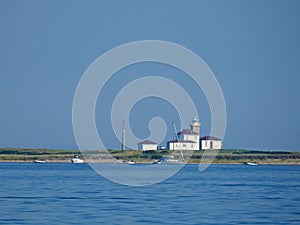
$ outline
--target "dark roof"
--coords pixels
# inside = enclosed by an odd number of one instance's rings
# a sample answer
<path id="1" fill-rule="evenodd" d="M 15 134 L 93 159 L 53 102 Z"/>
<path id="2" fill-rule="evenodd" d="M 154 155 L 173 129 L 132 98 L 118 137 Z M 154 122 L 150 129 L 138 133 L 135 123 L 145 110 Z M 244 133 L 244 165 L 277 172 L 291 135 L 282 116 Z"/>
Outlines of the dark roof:
<path id="1" fill-rule="evenodd" d="M 193 131 L 194 130 L 189 129 L 185 129 L 178 133 L 179 134 L 186 134 L 199 135 L 198 133 Z"/>
<path id="2" fill-rule="evenodd" d="M 154 142 L 149 140 L 144 140 L 146 141 L 143 141 L 137 144 L 158 144 Z"/>
<path id="3" fill-rule="evenodd" d="M 196 142 L 188 140 L 171 140 L 173 141 L 168 141 L 168 143 L 196 143 Z"/>
<path id="4" fill-rule="evenodd" d="M 205 136 L 200 139 L 201 140 L 222 140 L 213 136 Z"/>

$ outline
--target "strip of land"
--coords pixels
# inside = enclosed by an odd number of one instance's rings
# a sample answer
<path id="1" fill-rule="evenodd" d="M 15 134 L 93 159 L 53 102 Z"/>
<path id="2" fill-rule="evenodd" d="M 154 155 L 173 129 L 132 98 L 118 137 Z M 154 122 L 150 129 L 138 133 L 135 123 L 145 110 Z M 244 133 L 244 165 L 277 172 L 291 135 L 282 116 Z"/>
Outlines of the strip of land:
<path id="1" fill-rule="evenodd" d="M 132 150 L 106 150 L 111 154 L 109 155 L 103 150 L 95 151 L 63 150 L 19 148 L 0 148 L 0 162 L 32 162 L 36 160 L 44 160 L 47 162 L 70 162 L 74 155 L 77 155 L 85 160 L 85 162 L 112 163 L 121 163 L 125 161 L 133 161 L 136 163 L 152 163 L 156 160 L 173 155 L 172 157 L 178 158 L 179 160 L 183 157 L 189 163 L 202 163 L 207 161 L 217 164 L 239 164 L 247 162 L 255 162 L 259 164 L 291 164 L 300 165 L 300 152 L 278 151 L 259 151 L 235 149 L 221 150 L 217 152 L 213 151 L 209 152 L 199 151 L 194 151 L 190 157 L 186 157 L 190 154 L 188 151 L 182 153 L 181 151 L 176 152 L 164 150 L 152 150 L 148 151 Z M 203 154 L 206 160 L 203 160 Z"/>

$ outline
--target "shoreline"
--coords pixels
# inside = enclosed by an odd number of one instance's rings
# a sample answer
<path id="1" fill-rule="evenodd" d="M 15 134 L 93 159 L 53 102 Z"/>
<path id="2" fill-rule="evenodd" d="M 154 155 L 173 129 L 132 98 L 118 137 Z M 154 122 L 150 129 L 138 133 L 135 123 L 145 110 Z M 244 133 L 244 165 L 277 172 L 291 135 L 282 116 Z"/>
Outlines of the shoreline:
<path id="1" fill-rule="evenodd" d="M 260 165 L 287 165 L 300 166 L 300 162 L 257 162 L 259 166 Z M 31 160 L 0 160 L 0 163 L 27 163 L 40 164 L 42 163 L 37 163 Z M 211 163 L 208 164 L 219 165 L 242 165 L 246 162 L 213 162 Z M 104 164 L 123 164 L 123 162 L 110 161 L 96 162 L 88 161 L 86 161 L 80 164 L 91 164 L 95 163 Z M 50 163 L 60 164 L 58 163 L 65 164 L 74 164 L 70 161 L 72 160 L 44 160 L 46 161 L 46 165 L 48 163 L 52 164 Z M 205 165 L 208 163 L 186 162 L 188 163 L 181 163 L 183 164 L 196 165 L 203 164 L 201 165 Z M 153 163 L 151 162 L 135 162 L 135 164 L 140 165 L 144 164 L 147 165 L 153 165 Z M 172 164 L 178 164 L 176 163 L 165 163 L 169 165 Z"/>
<path id="2" fill-rule="evenodd" d="M 120 150 L 87 150 L 83 151 L 75 150 L 63 150 L 41 149 L 6 148 L 0 148 L 0 162 L 30 163 L 34 163 L 35 160 L 43 160 L 49 163 L 71 163 L 71 159 L 75 156 L 83 159 L 87 163 L 104 163 L 119 164 L 128 161 L 133 161 L 137 164 L 151 164 L 155 161 L 165 158 L 171 157 L 180 161 L 182 154 L 180 151 L 162 150 L 150 150 L 146 151 L 138 150 L 128 150 L 124 151 Z M 248 162 L 254 162 L 261 165 L 300 165 L 300 152 L 274 151 L 259 151 L 235 149 L 222 149 L 217 152 L 217 156 L 212 150 L 212 155 L 210 155 L 201 150 L 199 151 L 194 151 L 191 156 L 190 153 L 187 149 L 185 160 L 187 160 L 186 164 L 198 164 L 212 161 L 212 164 L 242 164 Z M 106 152 L 110 153 L 108 156 Z"/>

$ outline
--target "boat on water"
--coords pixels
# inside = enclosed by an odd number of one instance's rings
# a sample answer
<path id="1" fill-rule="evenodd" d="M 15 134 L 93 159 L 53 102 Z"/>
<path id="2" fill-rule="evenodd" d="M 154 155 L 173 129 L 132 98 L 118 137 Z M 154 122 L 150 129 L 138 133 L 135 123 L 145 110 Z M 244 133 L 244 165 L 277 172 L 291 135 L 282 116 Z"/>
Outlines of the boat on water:
<path id="1" fill-rule="evenodd" d="M 186 161 L 183 160 L 175 159 L 174 156 L 169 156 L 167 157 L 163 157 L 160 159 L 154 161 L 153 164 L 169 163 L 171 164 L 174 163 L 182 163 Z"/>
<path id="2" fill-rule="evenodd" d="M 162 162 L 171 163 L 176 163 L 181 162 L 177 159 L 171 158 L 168 158 Z"/>
<path id="3" fill-rule="evenodd" d="M 247 165 L 252 166 L 257 166 L 258 164 L 254 162 L 246 162 L 243 164 Z"/>
<path id="4" fill-rule="evenodd" d="M 159 160 L 155 160 L 152 164 L 161 164 L 162 163 L 161 159 L 157 159 Z"/>
<path id="5" fill-rule="evenodd" d="M 46 161 L 44 160 L 34 160 L 34 163 L 46 163 Z"/>
<path id="6" fill-rule="evenodd" d="M 126 161 L 123 163 L 130 165 L 134 165 L 136 163 L 132 160 L 128 161 Z"/>
<path id="7" fill-rule="evenodd" d="M 78 155 L 75 155 L 71 160 L 71 162 L 76 164 L 81 163 L 83 163 L 84 162 L 82 158 L 81 160 Z"/>

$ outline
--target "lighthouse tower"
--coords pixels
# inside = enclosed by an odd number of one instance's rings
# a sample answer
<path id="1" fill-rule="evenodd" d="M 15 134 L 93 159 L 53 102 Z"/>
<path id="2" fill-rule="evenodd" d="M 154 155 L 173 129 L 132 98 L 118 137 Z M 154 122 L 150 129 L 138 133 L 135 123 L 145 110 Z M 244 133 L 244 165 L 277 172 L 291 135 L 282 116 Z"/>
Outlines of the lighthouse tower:
<path id="1" fill-rule="evenodd" d="M 195 116 L 193 119 L 191 125 L 190 123 L 191 130 L 199 134 L 200 137 L 200 123 L 197 117 Z"/>

